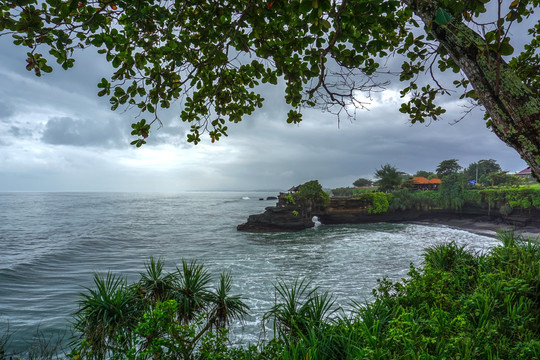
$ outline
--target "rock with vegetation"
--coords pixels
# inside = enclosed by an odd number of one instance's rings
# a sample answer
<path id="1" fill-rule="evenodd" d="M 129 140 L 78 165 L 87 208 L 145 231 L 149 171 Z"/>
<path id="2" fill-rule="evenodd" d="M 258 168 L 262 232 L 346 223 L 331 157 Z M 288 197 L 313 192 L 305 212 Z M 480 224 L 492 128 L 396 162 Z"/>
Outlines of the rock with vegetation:
<path id="1" fill-rule="evenodd" d="M 280 195 L 278 205 L 274 207 L 267 207 L 264 214 L 251 215 L 246 223 L 238 226 L 238 230 L 258 232 L 273 231 L 299 231 L 313 226 L 312 216 L 317 216 L 321 224 L 357 224 L 383 222 L 440 221 L 465 219 L 502 224 L 518 227 L 540 227 L 540 187 L 520 187 L 478 188 L 468 189 L 465 176 L 461 173 L 453 173 L 444 177 L 438 190 L 418 191 L 404 188 L 390 193 L 376 192 L 361 192 L 350 196 L 325 198 L 317 207 L 311 202 L 301 202 L 302 197 L 291 193 Z"/>
<path id="2" fill-rule="evenodd" d="M 329 201 L 329 195 L 325 192 L 320 184 L 317 180 L 312 180 L 293 188 L 291 192 L 285 193 L 281 193 L 278 198 L 278 204 L 274 207 L 267 207 L 264 213 L 260 214 L 250 215 L 246 223 L 238 225 L 236 229 L 240 231 L 259 232 L 279 232 L 298 231 L 313 227 L 315 224 L 312 219 L 315 213 L 317 213 L 327 205 Z"/>

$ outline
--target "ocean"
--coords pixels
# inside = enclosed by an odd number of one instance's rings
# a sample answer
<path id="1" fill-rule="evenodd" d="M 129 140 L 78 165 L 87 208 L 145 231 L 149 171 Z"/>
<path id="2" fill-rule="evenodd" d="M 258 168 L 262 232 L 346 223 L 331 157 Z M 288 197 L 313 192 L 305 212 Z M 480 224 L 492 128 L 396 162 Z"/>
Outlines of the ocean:
<path id="1" fill-rule="evenodd" d="M 410 224 L 384 224 L 322 226 L 297 233 L 246 233 L 237 231 L 235 226 L 246 221 L 249 215 L 263 212 L 265 207 L 274 205 L 275 201 L 258 199 L 278 195 L 273 192 L 191 192 L 174 194 L 160 193 L 0 193 L 0 340 L 10 333 L 7 351 L 22 351 L 28 348 L 37 334 L 47 337 L 69 337 L 69 324 L 81 292 L 92 285 L 92 273 L 112 271 L 125 276 L 131 281 L 137 280 L 150 256 L 161 257 L 171 272 L 184 259 L 202 262 L 217 279 L 221 271 L 231 271 L 233 278 L 233 294 L 242 294 L 250 308 L 250 315 L 244 323 L 233 325 L 233 338 L 240 343 L 257 343 L 263 336 L 261 319 L 274 303 L 275 292 L 273 286 L 277 280 L 291 281 L 297 278 L 304 278 L 335 296 L 338 304 L 346 308 L 352 301 L 361 302 L 370 301 L 377 279 L 384 278 L 398 280 L 406 276 L 411 263 L 421 266 L 423 249 L 437 243 L 453 240 L 477 250 L 485 250 L 497 244 L 496 239 L 442 226 Z"/>

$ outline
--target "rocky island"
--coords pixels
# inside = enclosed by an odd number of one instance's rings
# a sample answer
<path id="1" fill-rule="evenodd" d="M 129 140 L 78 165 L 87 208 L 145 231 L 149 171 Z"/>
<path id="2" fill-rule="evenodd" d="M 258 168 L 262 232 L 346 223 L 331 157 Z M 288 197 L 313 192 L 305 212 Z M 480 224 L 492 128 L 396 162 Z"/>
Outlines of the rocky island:
<path id="1" fill-rule="evenodd" d="M 289 232 L 305 230 L 314 226 L 314 217 L 324 225 L 340 224 L 362 224 L 384 222 L 424 222 L 441 224 L 466 229 L 470 231 L 490 235 L 497 229 L 514 229 L 534 235 L 540 234 L 540 208 L 536 206 L 537 191 L 521 191 L 516 199 L 516 191 L 507 194 L 502 191 L 495 192 L 491 191 L 486 192 L 476 191 L 475 198 L 469 198 L 456 206 L 443 206 L 443 201 L 426 201 L 418 193 L 404 194 L 369 193 L 350 197 L 329 197 L 325 199 L 311 199 L 301 194 L 297 195 L 299 191 L 298 186 L 285 193 L 281 193 L 275 206 L 266 207 L 263 214 L 250 215 L 246 223 L 238 225 L 238 231 L 257 232 Z M 413 196 L 416 201 L 411 201 L 406 196 Z M 429 199 L 427 191 L 424 197 Z M 428 194 L 433 198 L 433 194 Z"/>

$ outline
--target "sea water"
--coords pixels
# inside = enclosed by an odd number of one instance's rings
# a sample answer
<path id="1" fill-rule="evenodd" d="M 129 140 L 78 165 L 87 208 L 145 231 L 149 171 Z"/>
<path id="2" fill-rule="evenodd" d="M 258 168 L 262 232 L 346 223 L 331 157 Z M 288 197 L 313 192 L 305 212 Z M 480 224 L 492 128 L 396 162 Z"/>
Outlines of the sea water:
<path id="1" fill-rule="evenodd" d="M 352 302 L 368 302 L 377 279 L 385 277 L 396 281 L 406 276 L 411 263 L 421 266 L 423 249 L 437 243 L 453 240 L 477 250 L 485 250 L 498 243 L 495 239 L 441 226 L 428 226 L 413 224 L 383 224 L 325 226 L 294 233 L 246 233 L 237 231 L 235 226 L 246 221 L 249 215 L 263 212 L 265 207 L 274 205 L 274 201 L 258 200 L 277 195 L 273 192 L 194 192 L 174 194 L 150 193 L 0 193 L 0 339 L 7 333 L 11 334 L 8 351 L 24 351 L 39 332 L 45 337 L 69 336 L 69 324 L 81 292 L 92 285 L 93 273 L 111 271 L 126 276 L 129 281 L 135 281 L 150 256 L 163 258 L 167 270 L 174 270 L 182 261 L 195 259 L 206 266 L 216 279 L 222 271 L 230 271 L 233 277 L 233 294 L 242 294 L 250 309 L 250 314 L 244 322 L 233 325 L 233 333 L 237 342 L 255 343 L 263 337 L 261 319 L 275 302 L 274 284 L 279 280 L 292 281 L 297 278 L 305 278 L 317 286 L 332 293 L 338 304 L 346 308 Z"/>

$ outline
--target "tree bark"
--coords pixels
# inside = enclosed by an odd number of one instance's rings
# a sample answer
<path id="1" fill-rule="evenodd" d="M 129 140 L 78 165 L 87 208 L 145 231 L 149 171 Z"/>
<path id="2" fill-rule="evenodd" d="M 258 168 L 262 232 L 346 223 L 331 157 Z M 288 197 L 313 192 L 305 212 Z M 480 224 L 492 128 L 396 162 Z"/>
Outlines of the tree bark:
<path id="1" fill-rule="evenodd" d="M 495 52 L 486 50 L 486 42 L 482 37 L 459 20 L 455 19 L 444 25 L 439 25 L 433 21 L 437 11 L 442 5 L 436 0 L 403 0 L 426 25 L 431 34 L 448 53 L 466 76 L 477 93 L 480 104 L 484 106 L 491 119 L 491 130 L 504 142 L 515 149 L 530 166 L 534 177 L 540 182 L 540 101 L 537 94 L 520 79 L 504 60 L 497 56 Z"/>

